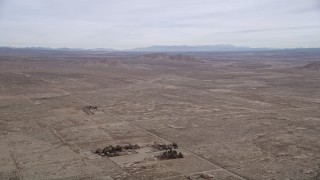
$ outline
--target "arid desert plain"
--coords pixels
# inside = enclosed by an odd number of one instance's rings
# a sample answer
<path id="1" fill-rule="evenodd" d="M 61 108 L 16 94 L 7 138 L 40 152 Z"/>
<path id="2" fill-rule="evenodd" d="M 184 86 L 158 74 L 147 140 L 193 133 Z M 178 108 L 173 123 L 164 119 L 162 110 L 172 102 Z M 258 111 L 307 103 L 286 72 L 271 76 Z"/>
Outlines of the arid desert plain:
<path id="1" fill-rule="evenodd" d="M 0 179 L 20 180 L 49 179 L 69 180 L 118 179 L 218 179 L 238 180 L 245 179 L 320 179 L 320 52 L 309 50 L 289 50 L 249 52 L 148 53 L 126 52 L 61 51 L 29 50 L 0 50 Z M 182 158 L 165 159 L 158 158 L 164 150 L 154 145 L 169 145 L 173 143 L 177 145 L 176 152 L 183 154 Z M 108 146 L 130 146 L 139 148 L 128 149 L 114 156 L 107 156 L 96 152 Z"/>

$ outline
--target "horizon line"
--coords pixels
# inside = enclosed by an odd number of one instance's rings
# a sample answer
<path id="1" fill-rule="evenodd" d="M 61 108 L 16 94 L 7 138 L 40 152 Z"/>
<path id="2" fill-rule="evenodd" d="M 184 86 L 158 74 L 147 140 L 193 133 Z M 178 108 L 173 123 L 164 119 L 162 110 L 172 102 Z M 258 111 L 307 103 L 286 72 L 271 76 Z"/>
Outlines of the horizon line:
<path id="1" fill-rule="evenodd" d="M 38 46 L 21 46 L 23 47 L 15 46 L 0 46 L 0 48 L 20 49 L 41 49 L 46 50 L 44 49 L 51 50 L 61 50 L 65 49 L 74 50 L 90 50 L 94 51 L 94 50 L 98 51 L 99 50 L 104 51 L 102 50 L 108 51 L 106 50 L 113 51 L 138 51 L 138 49 L 145 49 L 155 47 L 196 47 L 215 46 L 224 45 L 233 48 L 248 48 L 254 50 L 262 49 L 269 50 L 281 50 L 300 49 L 319 49 L 320 47 L 293 47 L 291 48 L 287 47 L 283 48 L 271 47 L 258 47 L 242 46 L 238 46 L 231 44 L 213 44 L 211 45 L 155 45 L 140 47 L 129 48 L 123 49 L 111 48 L 101 47 L 91 48 L 71 47 L 58 47 Z"/>

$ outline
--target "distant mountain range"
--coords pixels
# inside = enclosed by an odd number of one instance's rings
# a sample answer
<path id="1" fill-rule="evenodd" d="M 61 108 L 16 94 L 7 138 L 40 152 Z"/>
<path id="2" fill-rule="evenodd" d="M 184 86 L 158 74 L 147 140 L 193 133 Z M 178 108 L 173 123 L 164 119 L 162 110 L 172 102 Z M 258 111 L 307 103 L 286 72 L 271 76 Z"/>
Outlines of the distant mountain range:
<path id="1" fill-rule="evenodd" d="M 21 48 L 15 47 L 0 47 L 0 49 L 5 50 L 5 49 L 10 50 L 18 49 L 23 50 L 36 50 L 53 51 L 117 51 L 119 50 L 108 48 L 98 48 L 92 49 L 76 48 L 58 48 L 42 47 L 25 47 Z"/>
<path id="2" fill-rule="evenodd" d="M 130 49 L 120 50 L 109 48 L 97 48 L 93 49 L 75 48 L 61 48 L 39 47 L 27 47 L 23 48 L 9 47 L 0 47 L 0 50 L 16 50 L 14 49 L 21 50 L 31 50 L 54 51 L 62 51 L 79 52 L 83 51 L 100 52 L 237 52 L 254 51 L 258 51 L 281 50 L 304 50 L 302 51 L 309 50 L 316 51 L 320 50 L 320 48 L 297 48 L 287 49 L 265 48 L 256 48 L 236 46 L 228 44 L 219 44 L 215 45 L 211 45 L 193 46 L 184 45 L 178 46 L 154 46 Z"/>
<path id="3" fill-rule="evenodd" d="M 190 52 L 209 51 L 250 51 L 273 50 L 270 48 L 261 48 L 241 47 L 228 44 L 218 44 L 217 45 L 213 45 L 193 46 L 189 46 L 185 45 L 179 46 L 153 46 L 141 48 L 128 49 L 127 51 L 131 51 L 148 52 Z"/>

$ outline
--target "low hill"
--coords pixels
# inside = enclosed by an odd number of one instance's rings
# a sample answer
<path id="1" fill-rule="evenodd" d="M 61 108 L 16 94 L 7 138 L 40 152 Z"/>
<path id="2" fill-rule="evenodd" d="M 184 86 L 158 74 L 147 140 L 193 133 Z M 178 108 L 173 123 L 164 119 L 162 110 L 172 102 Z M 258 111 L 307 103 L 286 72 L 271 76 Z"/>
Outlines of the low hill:
<path id="1" fill-rule="evenodd" d="M 311 70 L 316 71 L 320 71 L 320 62 L 313 62 L 311 63 L 310 63 L 304 66 L 300 67 L 302 69 Z"/>

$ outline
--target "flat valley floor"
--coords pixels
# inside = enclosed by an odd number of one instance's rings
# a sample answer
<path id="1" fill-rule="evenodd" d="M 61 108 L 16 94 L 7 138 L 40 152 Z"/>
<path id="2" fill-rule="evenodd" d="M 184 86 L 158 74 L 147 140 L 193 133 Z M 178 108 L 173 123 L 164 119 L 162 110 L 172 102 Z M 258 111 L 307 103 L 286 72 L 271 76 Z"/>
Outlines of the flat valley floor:
<path id="1" fill-rule="evenodd" d="M 230 180 L 253 179 L 320 179 L 320 52 L 272 51 L 268 52 L 208 53 L 139 53 L 73 52 L 53 51 L 9 50 L 0 52 L 0 179 L 57 179 L 61 180 L 126 179 L 226 179 Z M 112 145 L 125 145 L 138 144 L 142 148 L 131 154 L 113 157 L 101 157 L 94 153 L 97 149 Z M 184 158 L 180 159 L 162 160 L 155 158 L 160 152 L 149 147 L 155 143 L 177 143 Z M 99 107 L 91 114 L 84 113 L 83 108 L 90 105 Z"/>

